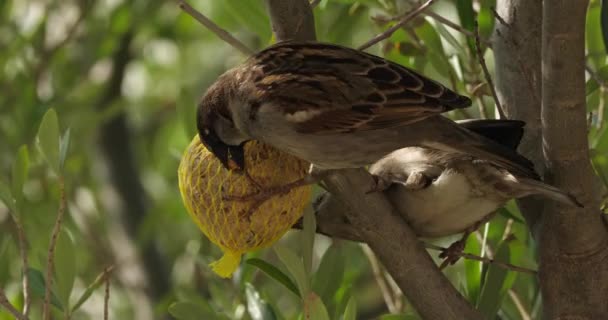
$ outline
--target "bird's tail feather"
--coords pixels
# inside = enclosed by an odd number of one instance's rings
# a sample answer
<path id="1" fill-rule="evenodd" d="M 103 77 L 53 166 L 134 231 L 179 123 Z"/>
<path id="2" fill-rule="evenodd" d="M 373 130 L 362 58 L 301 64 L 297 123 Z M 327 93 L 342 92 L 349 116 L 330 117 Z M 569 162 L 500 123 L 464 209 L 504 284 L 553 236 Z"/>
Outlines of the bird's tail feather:
<path id="1" fill-rule="evenodd" d="M 517 178 L 518 182 L 523 185 L 526 186 L 530 195 L 535 194 L 541 195 L 553 200 L 566 204 L 579 207 L 584 207 L 574 196 L 553 186 L 547 184 L 541 181 L 532 179 L 524 178 Z"/>
<path id="2" fill-rule="evenodd" d="M 443 150 L 447 150 L 467 154 L 479 159 L 488 161 L 502 167 L 517 176 L 535 179 L 539 179 L 539 175 L 535 172 L 533 163 L 529 160 L 515 151 L 461 126 L 446 118 L 440 117 L 438 119 L 443 122 L 440 127 L 442 129 L 442 137 L 433 142 L 433 145 L 427 146 Z M 455 130 L 445 130 L 449 124 Z"/>

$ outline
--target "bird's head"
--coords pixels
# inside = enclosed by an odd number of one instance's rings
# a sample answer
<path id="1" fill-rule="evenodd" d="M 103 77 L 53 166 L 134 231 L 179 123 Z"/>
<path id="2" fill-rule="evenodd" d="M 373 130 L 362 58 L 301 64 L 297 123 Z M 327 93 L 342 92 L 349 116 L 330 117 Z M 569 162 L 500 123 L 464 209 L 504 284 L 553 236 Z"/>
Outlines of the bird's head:
<path id="1" fill-rule="evenodd" d="M 238 129 L 235 124 L 230 105 L 235 99 L 230 80 L 229 75 L 224 75 L 217 80 L 207 91 L 198 106 L 196 120 L 200 140 L 220 161 L 228 170 L 232 170 L 241 171 L 245 169 L 244 156 L 244 144 L 250 139 Z"/>

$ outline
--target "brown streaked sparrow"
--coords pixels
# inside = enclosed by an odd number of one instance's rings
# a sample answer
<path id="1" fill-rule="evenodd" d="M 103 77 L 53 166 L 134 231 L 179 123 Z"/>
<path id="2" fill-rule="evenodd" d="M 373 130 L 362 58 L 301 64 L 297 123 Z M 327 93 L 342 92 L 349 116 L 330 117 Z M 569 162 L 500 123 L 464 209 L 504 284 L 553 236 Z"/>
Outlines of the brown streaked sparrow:
<path id="1" fill-rule="evenodd" d="M 395 208 L 406 220 L 420 237 L 439 237 L 464 232 L 462 239 L 454 243 L 440 256 L 448 258 L 442 266 L 455 262 L 458 258 L 453 254 L 463 250 L 467 236 L 492 217 L 493 213 L 511 199 L 534 195 L 540 195 L 567 205 L 583 207 L 572 195 L 528 176 L 521 176 L 491 162 L 469 155 L 421 147 L 408 147 L 394 151 L 372 165 L 369 170 L 377 182 L 376 190 L 383 190 Z M 462 126 L 514 150 L 516 149 L 523 134 L 524 122 L 512 120 L 470 120 L 457 122 Z"/>
<path id="2" fill-rule="evenodd" d="M 373 163 L 396 149 L 417 146 L 483 159 L 521 177 L 536 178 L 531 162 L 513 150 L 460 126 L 439 114 L 450 110 L 468 107 L 471 103 L 470 99 L 459 95 L 442 85 L 398 64 L 364 52 L 336 45 L 312 42 L 281 42 L 254 55 L 241 65 L 225 73 L 208 90 L 197 109 L 197 125 L 201 140 L 229 169 L 244 169 L 242 145 L 250 140 L 259 140 L 310 162 L 318 169 L 334 169 L 360 167 Z"/>

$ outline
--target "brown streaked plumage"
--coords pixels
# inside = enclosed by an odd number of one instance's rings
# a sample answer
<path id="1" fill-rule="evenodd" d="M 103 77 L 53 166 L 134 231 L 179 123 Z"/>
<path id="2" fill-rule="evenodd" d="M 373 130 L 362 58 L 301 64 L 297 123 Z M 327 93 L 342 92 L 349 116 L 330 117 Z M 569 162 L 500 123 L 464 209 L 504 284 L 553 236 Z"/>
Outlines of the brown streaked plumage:
<path id="1" fill-rule="evenodd" d="M 241 168 L 245 165 L 239 162 L 242 143 L 253 139 L 260 140 L 308 161 L 322 169 L 332 169 L 358 167 L 370 164 L 399 148 L 413 146 L 427 147 L 455 153 L 467 154 L 495 163 L 521 176 L 536 177 L 531 163 L 516 152 L 462 127 L 439 114 L 450 110 L 468 107 L 471 103 L 470 99 L 459 95 L 444 86 L 409 69 L 379 57 L 356 50 L 335 45 L 312 42 L 283 42 L 270 47 L 253 56 L 241 65 L 225 73 L 212 85 L 199 105 L 197 120 L 200 138 L 225 165 Z"/>

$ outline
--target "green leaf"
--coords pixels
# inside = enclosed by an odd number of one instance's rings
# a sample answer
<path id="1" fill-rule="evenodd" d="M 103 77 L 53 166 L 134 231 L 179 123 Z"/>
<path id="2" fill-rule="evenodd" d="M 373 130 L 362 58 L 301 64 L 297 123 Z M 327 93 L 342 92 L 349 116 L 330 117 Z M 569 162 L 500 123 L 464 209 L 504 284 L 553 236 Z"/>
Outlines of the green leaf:
<path id="1" fill-rule="evenodd" d="M 457 39 L 453 36 L 449 30 L 440 23 L 436 23 L 435 26 L 436 30 L 441 36 L 443 38 L 458 51 L 464 51 L 464 49 Z"/>
<path id="2" fill-rule="evenodd" d="M 204 305 L 200 303 L 190 302 L 175 302 L 169 306 L 168 311 L 172 316 L 179 320 L 189 320 L 212 319 L 217 319 L 216 313 L 208 306 Z"/>
<path id="3" fill-rule="evenodd" d="M 481 284 L 482 270 L 482 266 L 481 262 L 467 259 L 464 259 L 465 272 L 466 280 L 466 286 L 467 290 L 468 300 L 473 302 L 477 302 L 479 298 Z M 476 254 L 480 254 L 481 247 L 477 239 L 473 236 L 469 236 L 466 244 L 467 252 L 471 252 Z"/>
<path id="4" fill-rule="evenodd" d="M 608 54 L 608 7 L 607 0 L 602 0 L 601 7 L 601 24 L 602 36 L 605 49 Z"/>
<path id="5" fill-rule="evenodd" d="M 246 27 L 249 30 L 256 33 L 262 41 L 268 41 L 271 37 L 272 32 L 271 31 L 270 22 L 268 16 L 265 11 L 264 4 L 262 1 L 254 0 L 225 0 L 221 2 L 229 9 L 228 11 L 241 25 Z"/>
<path id="6" fill-rule="evenodd" d="M 472 0 L 457 0 L 456 4 L 458 15 L 460 19 L 461 25 L 466 30 L 473 32 L 475 27 L 475 13 L 473 9 L 473 5 Z M 473 39 L 467 38 L 469 46 L 474 53 L 475 44 Z"/>
<path id="7" fill-rule="evenodd" d="M 96 277 L 96 279 L 88 286 L 74 305 L 71 309 L 70 313 L 74 313 L 77 310 L 85 303 L 95 290 L 99 288 L 101 285 L 105 283 L 106 276 L 104 271 Z"/>
<path id="8" fill-rule="evenodd" d="M 273 279 L 274 279 L 280 283 L 297 296 L 301 297 L 296 285 L 290 278 L 277 268 L 263 260 L 255 258 L 247 259 L 246 263 L 256 267 Z"/>
<path id="9" fill-rule="evenodd" d="M 388 315 L 385 315 L 381 316 L 379 320 L 419 320 L 420 318 L 419 316 L 411 314 L 392 314 Z"/>
<path id="10" fill-rule="evenodd" d="M 309 320 L 330 320 L 328 312 L 323 302 L 314 292 L 310 292 L 304 300 L 304 319 Z"/>
<path id="11" fill-rule="evenodd" d="M 44 277 L 41 271 L 37 269 L 32 268 L 28 268 L 27 272 L 29 281 L 30 287 L 32 294 L 39 298 L 43 299 L 45 294 L 45 282 Z M 53 291 L 51 291 L 51 304 L 57 308 L 62 311 L 64 310 L 62 304 Z"/>
<path id="12" fill-rule="evenodd" d="M 303 243 L 302 247 L 303 253 L 302 251 L 304 266 L 305 274 L 308 278 L 311 273 L 313 253 L 314 247 L 314 243 L 316 231 L 316 222 L 315 215 L 310 205 L 305 210 L 303 218 L 302 243 Z"/>
<path id="13" fill-rule="evenodd" d="M 15 202 L 10 188 L 8 184 L 4 181 L 0 179 L 0 199 L 9 210 L 14 213 L 15 211 Z"/>
<path id="14" fill-rule="evenodd" d="M 525 224 L 525 221 L 524 221 L 519 217 L 514 214 L 509 210 L 507 208 L 503 207 L 503 208 L 498 209 L 498 213 L 504 217 L 508 219 L 511 219 L 518 223 L 523 224 Z"/>
<path id="15" fill-rule="evenodd" d="M 488 319 L 494 319 L 500 309 L 503 300 L 506 295 L 508 290 L 512 285 L 516 276 L 515 272 L 499 267 L 494 264 L 490 264 L 488 268 L 483 286 L 481 290 L 480 297 L 477 306 L 478 310 Z M 496 261 L 512 262 L 510 244 L 513 241 L 505 240 L 499 245 L 495 257 Z"/>
<path id="16" fill-rule="evenodd" d="M 71 128 L 68 128 L 61 139 L 60 144 L 60 149 L 59 164 L 61 171 L 63 171 L 65 160 L 67 156 L 68 148 L 69 150 Z"/>
<path id="17" fill-rule="evenodd" d="M 356 320 L 357 318 L 357 310 L 356 303 L 354 299 L 355 298 L 351 296 L 344 312 L 343 320 Z"/>
<path id="18" fill-rule="evenodd" d="M 261 298 L 259 294 L 251 284 L 247 282 L 246 287 L 247 309 L 252 320 L 276 320 L 276 316 L 274 312 L 266 302 Z"/>
<path id="19" fill-rule="evenodd" d="M 16 203 L 19 205 L 21 204 L 23 197 L 23 186 L 27 178 L 29 166 L 29 155 L 28 150 L 26 145 L 22 145 L 19 149 L 17 153 L 17 157 L 13 165 L 12 170 L 12 194 L 14 195 Z"/>
<path id="20" fill-rule="evenodd" d="M 37 134 L 37 144 L 41 153 L 50 167 L 56 175 L 60 173 L 59 156 L 59 127 L 57 115 L 54 109 L 50 108 L 44 115 Z"/>
<path id="21" fill-rule="evenodd" d="M 314 292 L 315 292 L 325 301 L 331 301 L 331 299 L 342 283 L 345 269 L 344 261 L 345 261 L 344 255 L 338 246 L 334 244 L 327 249 L 322 258 L 318 269 L 314 275 L 312 287 Z"/>
<path id="22" fill-rule="evenodd" d="M 55 271 L 56 287 L 58 296 L 63 305 L 69 309 L 69 299 L 73 286 L 76 275 L 76 257 L 74 244 L 70 233 L 64 228 L 57 239 L 57 245 L 55 253 Z"/>
<path id="23" fill-rule="evenodd" d="M 278 257 L 288 270 L 292 277 L 295 278 L 301 297 L 307 297 L 310 290 L 310 285 L 306 275 L 302 259 L 297 256 L 294 252 L 287 248 L 279 244 L 274 245 L 274 250 Z"/>

